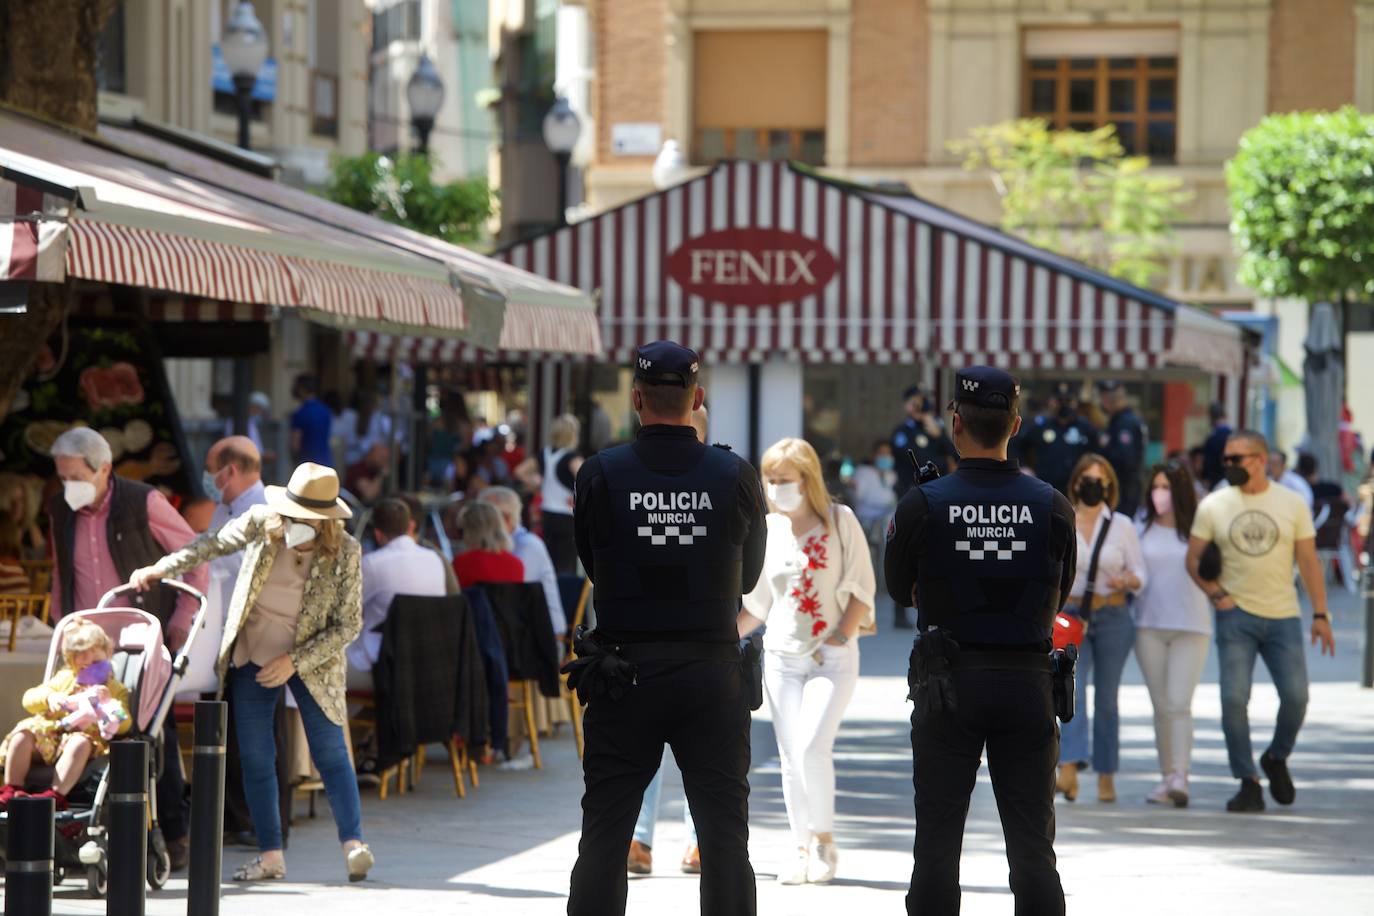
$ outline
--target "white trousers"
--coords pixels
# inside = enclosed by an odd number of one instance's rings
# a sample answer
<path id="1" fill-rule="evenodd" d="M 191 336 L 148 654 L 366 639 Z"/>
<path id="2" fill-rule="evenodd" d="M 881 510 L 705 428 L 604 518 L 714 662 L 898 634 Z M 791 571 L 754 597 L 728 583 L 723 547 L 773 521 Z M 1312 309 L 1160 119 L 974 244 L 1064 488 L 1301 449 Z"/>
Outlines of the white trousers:
<path id="1" fill-rule="evenodd" d="M 1172 773 L 1188 774 L 1193 740 L 1192 700 L 1203 673 L 1211 641 L 1211 635 L 1196 632 L 1170 629 L 1138 628 L 1136 635 L 1136 655 L 1150 694 L 1154 711 L 1154 722 L 1161 773 L 1167 776 Z"/>
<path id="2" fill-rule="evenodd" d="M 765 653 L 764 685 L 779 751 L 784 800 L 791 829 L 798 848 L 809 846 L 812 834 L 833 832 L 835 799 L 833 745 L 845 710 L 855 690 L 859 673 L 859 652 L 856 638 L 845 646 L 821 645 L 819 663 L 814 656 L 792 657 L 770 652 Z"/>

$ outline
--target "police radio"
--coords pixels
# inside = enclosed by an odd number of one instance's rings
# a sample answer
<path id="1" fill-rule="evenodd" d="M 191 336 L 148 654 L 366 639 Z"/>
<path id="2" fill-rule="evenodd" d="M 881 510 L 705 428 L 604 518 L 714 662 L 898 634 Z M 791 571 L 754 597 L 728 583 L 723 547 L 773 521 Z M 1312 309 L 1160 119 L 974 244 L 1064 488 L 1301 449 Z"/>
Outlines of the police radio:
<path id="1" fill-rule="evenodd" d="M 932 461 L 919 462 L 915 454 L 911 449 L 907 449 L 906 453 L 916 472 L 916 485 L 919 486 L 937 479 L 941 476 L 938 466 Z"/>

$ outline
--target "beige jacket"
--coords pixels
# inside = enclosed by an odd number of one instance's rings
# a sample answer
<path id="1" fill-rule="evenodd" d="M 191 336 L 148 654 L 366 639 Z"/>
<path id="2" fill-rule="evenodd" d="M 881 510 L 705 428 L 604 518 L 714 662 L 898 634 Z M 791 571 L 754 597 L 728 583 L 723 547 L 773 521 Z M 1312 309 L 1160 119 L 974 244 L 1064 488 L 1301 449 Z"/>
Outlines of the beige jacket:
<path id="1" fill-rule="evenodd" d="M 346 675 L 345 649 L 358 635 L 362 626 L 360 543 L 346 533 L 340 551 L 334 558 L 317 557 L 310 570 L 297 623 L 295 650 L 290 654 L 296 670 L 311 695 L 332 722 L 343 727 L 346 723 L 345 681 Z M 161 559 L 154 567 L 166 576 L 175 576 L 218 557 L 243 550 L 243 560 L 230 603 L 217 662 L 217 674 L 223 686 L 235 642 L 269 574 L 283 542 L 270 538 L 263 528 L 275 513 L 265 505 L 257 505 L 219 529 L 199 536 L 186 547 Z"/>

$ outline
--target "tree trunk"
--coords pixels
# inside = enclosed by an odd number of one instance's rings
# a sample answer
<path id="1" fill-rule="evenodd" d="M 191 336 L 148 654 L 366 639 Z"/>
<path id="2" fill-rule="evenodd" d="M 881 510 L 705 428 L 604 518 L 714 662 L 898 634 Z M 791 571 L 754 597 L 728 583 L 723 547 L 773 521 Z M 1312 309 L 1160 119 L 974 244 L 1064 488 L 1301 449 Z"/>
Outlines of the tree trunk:
<path id="1" fill-rule="evenodd" d="M 91 133 L 96 130 L 98 113 L 96 70 L 100 34 L 120 0 L 0 0 L 0 103 Z M 15 394 L 31 370 L 44 343 L 76 300 L 70 281 L 65 284 L 34 283 L 30 288 L 28 310 L 26 315 L 0 317 L 0 420 L 5 416 Z"/>

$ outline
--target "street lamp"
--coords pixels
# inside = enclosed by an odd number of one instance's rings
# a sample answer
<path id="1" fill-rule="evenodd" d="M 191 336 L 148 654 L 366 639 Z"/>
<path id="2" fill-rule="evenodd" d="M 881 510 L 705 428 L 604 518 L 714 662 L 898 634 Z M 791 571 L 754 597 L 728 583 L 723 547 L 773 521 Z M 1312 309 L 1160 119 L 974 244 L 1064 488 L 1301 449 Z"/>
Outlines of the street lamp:
<path id="1" fill-rule="evenodd" d="M 249 130 L 251 94 L 268 52 L 268 40 L 262 25 L 256 16 L 251 0 L 242 0 L 235 9 L 225 27 L 221 48 L 225 63 L 231 74 L 238 103 L 238 146 L 246 150 L 250 148 Z"/>
<path id="2" fill-rule="evenodd" d="M 568 168 L 572 152 L 578 141 L 581 131 L 581 122 L 566 98 L 558 96 L 544 118 L 542 128 L 544 141 L 556 159 L 558 166 L 558 226 L 566 226 Z"/>
<path id="3" fill-rule="evenodd" d="M 664 190 L 678 184 L 687 178 L 691 169 L 676 139 L 666 140 L 651 169 L 652 180 L 657 190 Z"/>
<path id="4" fill-rule="evenodd" d="M 428 155 L 429 137 L 443 102 L 445 90 L 438 71 L 427 53 L 423 53 L 420 58 L 415 71 L 407 83 L 406 92 L 412 123 L 418 136 L 420 155 Z"/>

